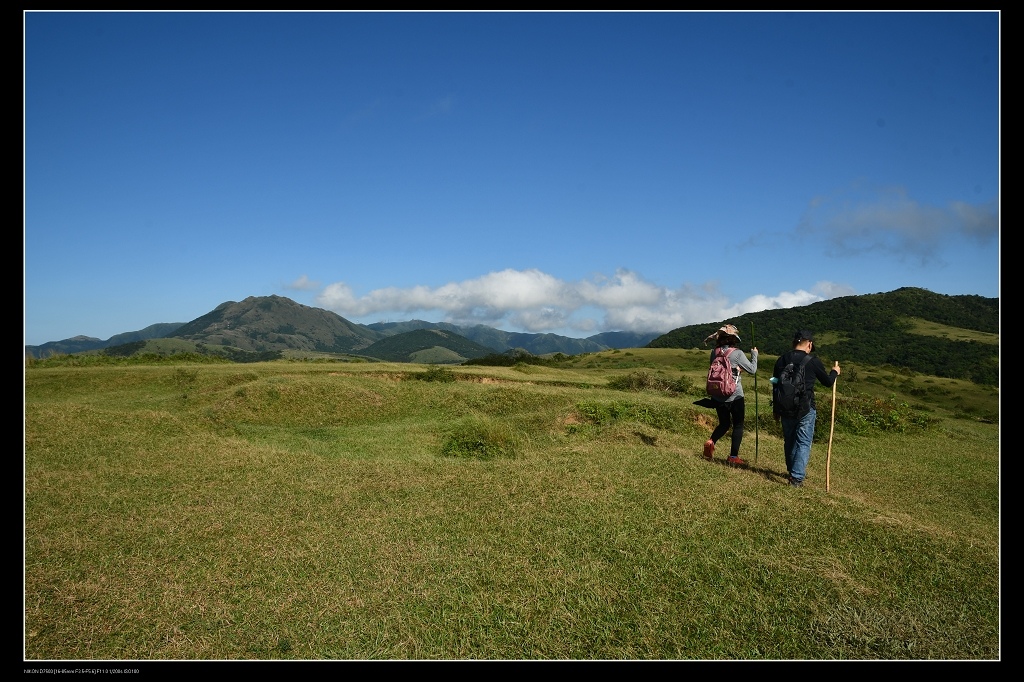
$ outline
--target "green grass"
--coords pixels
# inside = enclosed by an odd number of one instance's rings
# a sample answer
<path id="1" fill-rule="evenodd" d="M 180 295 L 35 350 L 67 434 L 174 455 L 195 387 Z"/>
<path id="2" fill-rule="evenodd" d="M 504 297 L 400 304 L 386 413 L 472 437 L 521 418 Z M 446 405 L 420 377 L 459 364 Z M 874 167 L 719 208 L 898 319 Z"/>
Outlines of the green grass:
<path id="1" fill-rule="evenodd" d="M 283 361 L 247 364 L 32 365 L 25 370 L 25 658 L 30 660 L 627 659 L 739 660 L 838 659 L 976 660 L 1000 658 L 998 393 L 977 393 L 979 415 L 968 413 L 952 388 L 917 399 L 885 368 L 859 368 L 841 377 L 827 493 L 825 479 L 830 397 L 819 390 L 819 428 L 804 489 L 785 486 L 781 437 L 768 415 L 768 360 L 762 355 L 756 439 L 751 376 L 745 378 L 750 426 L 742 454 L 754 465 L 744 471 L 699 457 L 715 413 L 691 404 L 702 395 L 678 392 L 688 381 L 700 387 L 708 353 L 665 349 L 636 349 L 568 358 L 561 366 L 453 367 L 381 363 Z M 843 414 L 864 413 L 872 400 L 887 400 L 892 422 L 847 419 Z"/>
<path id="2" fill-rule="evenodd" d="M 987 344 L 998 345 L 999 341 L 999 334 L 983 332 L 944 325 L 919 318 L 907 318 L 911 326 L 910 332 L 916 334 L 946 338 L 957 341 L 974 341 Z"/>

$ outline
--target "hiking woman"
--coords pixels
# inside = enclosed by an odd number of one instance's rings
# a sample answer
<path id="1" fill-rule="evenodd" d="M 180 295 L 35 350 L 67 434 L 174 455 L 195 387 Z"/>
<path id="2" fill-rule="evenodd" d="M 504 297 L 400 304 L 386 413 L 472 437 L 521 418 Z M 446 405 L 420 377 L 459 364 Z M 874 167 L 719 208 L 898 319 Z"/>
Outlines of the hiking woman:
<path id="1" fill-rule="evenodd" d="M 711 361 L 714 366 L 716 356 L 723 356 L 727 358 L 730 365 L 735 388 L 728 396 L 712 395 L 719 422 L 708 440 L 704 443 L 703 454 L 708 461 L 713 461 L 715 443 L 732 428 L 730 455 L 726 458 L 728 463 L 734 465 L 746 465 L 745 461 L 738 456 L 743 436 L 745 413 L 744 393 L 741 381 L 741 370 L 753 374 L 757 372 L 758 348 L 752 347 L 750 361 L 738 345 L 741 341 L 737 328 L 733 325 L 727 324 L 705 339 L 705 345 L 714 338 L 715 347 L 711 354 Z"/>

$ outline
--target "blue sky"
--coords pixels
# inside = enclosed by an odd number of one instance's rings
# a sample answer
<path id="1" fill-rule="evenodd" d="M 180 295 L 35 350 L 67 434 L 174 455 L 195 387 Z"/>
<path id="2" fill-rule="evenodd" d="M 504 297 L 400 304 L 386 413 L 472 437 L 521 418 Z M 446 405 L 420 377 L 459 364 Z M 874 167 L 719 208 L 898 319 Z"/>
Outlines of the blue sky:
<path id="1" fill-rule="evenodd" d="M 667 331 L 763 309 L 804 305 L 831 297 L 921 287 L 943 294 L 999 295 L 1000 16 L 999 12 L 565 12 L 415 13 L 391 12 L 24 12 L 24 342 L 33 346 L 82 334 L 103 339 L 160 322 L 188 322 L 226 301 L 276 294 L 364 323 L 421 319 L 581 337 L 612 330 Z"/>

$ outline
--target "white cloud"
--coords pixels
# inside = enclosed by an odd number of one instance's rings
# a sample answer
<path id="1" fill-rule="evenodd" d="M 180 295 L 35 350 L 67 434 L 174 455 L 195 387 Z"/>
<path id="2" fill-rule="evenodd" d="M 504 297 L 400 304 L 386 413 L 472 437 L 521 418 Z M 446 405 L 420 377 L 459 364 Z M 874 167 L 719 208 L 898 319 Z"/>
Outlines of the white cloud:
<path id="1" fill-rule="evenodd" d="M 818 281 L 812 289 L 818 296 L 817 300 L 825 300 L 840 297 L 855 295 L 858 293 L 851 287 L 827 281 Z M 779 306 L 785 308 L 803 305 L 803 303 L 797 303 L 792 305 Z"/>
<path id="2" fill-rule="evenodd" d="M 639 273 L 621 269 L 611 276 L 600 275 L 588 280 L 567 282 L 535 269 L 527 270 L 506 269 L 473 279 L 448 283 L 438 287 L 384 288 L 358 297 L 346 283 L 338 282 L 325 287 L 317 298 L 317 304 L 346 317 L 404 314 L 410 316 L 440 313 L 446 321 L 458 324 L 485 324 L 505 329 L 563 333 L 567 330 L 589 333 L 618 330 L 663 333 L 682 326 L 726 319 L 761 310 L 799 306 L 853 292 L 847 287 L 828 282 L 818 282 L 813 291 L 781 292 L 773 296 L 758 295 L 734 304 L 713 286 L 668 289 L 644 280 Z"/>
<path id="3" fill-rule="evenodd" d="M 303 275 L 291 283 L 284 286 L 285 289 L 304 291 L 308 291 L 318 289 L 320 286 L 319 282 L 309 280 L 306 275 Z"/>
<path id="4" fill-rule="evenodd" d="M 646 306 L 655 305 L 664 297 L 664 290 L 650 283 L 644 281 L 635 273 L 625 270 L 619 270 L 612 279 L 603 277 L 593 282 L 580 282 L 576 287 L 577 292 L 587 303 L 610 308 L 620 308 L 638 305 Z"/>
<path id="5" fill-rule="evenodd" d="M 903 257 L 910 256 L 924 262 L 937 259 L 940 248 L 953 236 L 965 236 L 981 243 L 987 243 L 998 234 L 998 210 L 995 202 L 978 205 L 955 202 L 946 207 L 922 205 L 909 197 L 903 188 L 895 187 L 880 189 L 857 186 L 828 197 L 821 196 L 812 198 L 797 230 L 804 235 L 821 235 L 828 241 L 830 255 L 843 256 L 872 252 L 886 252 Z"/>
<path id="6" fill-rule="evenodd" d="M 998 234 L 998 210 L 994 201 L 984 205 L 972 205 L 961 202 L 953 202 L 950 208 L 956 219 L 956 227 L 958 231 L 983 243 L 988 242 Z"/>

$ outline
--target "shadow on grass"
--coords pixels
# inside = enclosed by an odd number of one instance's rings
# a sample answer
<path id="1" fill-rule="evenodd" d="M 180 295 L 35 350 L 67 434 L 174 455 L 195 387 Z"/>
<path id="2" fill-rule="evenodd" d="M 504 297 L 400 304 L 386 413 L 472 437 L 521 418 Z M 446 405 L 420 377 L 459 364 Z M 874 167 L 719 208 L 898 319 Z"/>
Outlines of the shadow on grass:
<path id="1" fill-rule="evenodd" d="M 744 464 L 737 465 L 729 463 L 726 459 L 716 458 L 711 461 L 706 461 L 702 454 L 696 454 L 695 457 L 705 461 L 710 465 L 721 466 L 745 471 L 762 476 L 769 481 L 788 485 L 789 481 L 789 475 L 787 470 L 780 471 L 763 465 L 759 465 L 749 460 Z"/>

